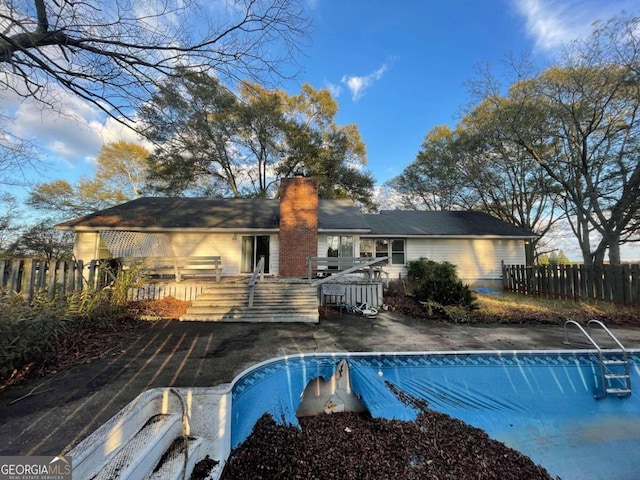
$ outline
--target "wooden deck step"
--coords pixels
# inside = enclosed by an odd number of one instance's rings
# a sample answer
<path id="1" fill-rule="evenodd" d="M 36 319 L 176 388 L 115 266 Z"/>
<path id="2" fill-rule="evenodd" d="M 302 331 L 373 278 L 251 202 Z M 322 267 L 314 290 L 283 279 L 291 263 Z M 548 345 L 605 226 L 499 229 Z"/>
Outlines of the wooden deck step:
<path id="1" fill-rule="evenodd" d="M 209 287 L 198 296 L 180 320 L 185 321 L 253 322 L 319 322 L 317 288 L 304 283 L 266 282 L 257 284 L 254 293 L 253 306 L 249 308 L 249 286 L 242 284 L 222 284 Z"/>

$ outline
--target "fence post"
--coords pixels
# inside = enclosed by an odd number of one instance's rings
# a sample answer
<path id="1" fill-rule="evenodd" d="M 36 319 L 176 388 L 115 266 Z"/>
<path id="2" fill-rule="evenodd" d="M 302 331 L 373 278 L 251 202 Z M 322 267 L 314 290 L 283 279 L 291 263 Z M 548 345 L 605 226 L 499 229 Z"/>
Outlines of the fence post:
<path id="1" fill-rule="evenodd" d="M 622 301 L 624 305 L 632 305 L 631 288 L 631 268 L 629 264 L 625 264 L 621 266 L 621 276 L 620 280 L 622 293 Z"/>
<path id="2" fill-rule="evenodd" d="M 504 260 L 501 260 L 502 283 L 503 291 L 509 291 L 508 288 L 508 284 L 506 270 Z"/>
<path id="3" fill-rule="evenodd" d="M 10 264 L 10 260 L 8 259 L 1 259 L 0 257 L 0 289 L 4 288 L 5 285 L 8 280 L 8 267 Z"/>
<path id="4" fill-rule="evenodd" d="M 572 271 L 574 287 L 574 301 L 580 300 L 581 296 L 581 288 L 582 290 L 581 282 L 582 278 L 581 277 L 581 271 L 579 265 L 572 265 Z"/>
<path id="5" fill-rule="evenodd" d="M 13 259 L 11 263 L 11 269 L 9 275 L 9 283 L 10 295 L 20 292 L 20 272 L 22 264 L 22 259 Z"/>
<path id="6" fill-rule="evenodd" d="M 97 267 L 97 261 L 95 260 L 91 260 L 89 266 L 89 268 L 88 283 L 90 287 L 95 288 L 97 285 L 96 273 Z"/>
<path id="7" fill-rule="evenodd" d="M 24 259 L 23 269 L 21 283 L 21 291 L 27 295 L 29 302 L 31 302 L 33 298 L 34 283 L 35 271 L 35 266 L 36 260 L 32 258 L 33 259 Z"/>
<path id="8" fill-rule="evenodd" d="M 616 303 L 621 303 L 621 286 L 620 282 L 621 278 L 621 268 L 617 266 L 610 265 L 608 269 L 608 288 L 606 292 L 610 299 Z"/>
<path id="9" fill-rule="evenodd" d="M 65 294 L 67 295 L 72 294 L 75 290 L 75 262 L 72 260 L 66 260 L 62 263 L 64 264 L 63 270 L 65 289 Z"/>
<path id="10" fill-rule="evenodd" d="M 48 262 L 47 283 L 47 294 L 49 299 L 53 298 L 55 294 L 56 274 L 58 261 L 53 259 Z"/>
<path id="11" fill-rule="evenodd" d="M 38 263 L 38 271 L 36 285 L 36 291 L 38 295 L 42 291 L 46 290 L 47 284 L 47 274 L 49 266 L 49 261 L 45 259 L 41 259 Z"/>
<path id="12" fill-rule="evenodd" d="M 636 306 L 640 305 L 640 264 L 635 264 L 630 266 L 630 294 L 631 292 L 630 300 L 630 304 Z"/>
<path id="13" fill-rule="evenodd" d="M 76 281 L 75 281 L 77 289 L 80 291 L 84 290 L 84 280 L 83 273 L 84 265 L 82 260 L 76 260 L 75 263 L 75 269 Z"/>

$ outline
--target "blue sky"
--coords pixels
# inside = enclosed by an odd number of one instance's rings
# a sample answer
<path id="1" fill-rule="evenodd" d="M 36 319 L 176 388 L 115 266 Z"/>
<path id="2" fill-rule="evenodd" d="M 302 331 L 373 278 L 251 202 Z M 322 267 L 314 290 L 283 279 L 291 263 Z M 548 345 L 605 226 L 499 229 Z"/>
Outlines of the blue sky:
<path id="1" fill-rule="evenodd" d="M 369 169 L 379 185 L 401 172 L 415 157 L 426 134 L 435 126 L 441 124 L 456 125 L 462 108 L 469 99 L 464 83 L 475 78 L 479 63 L 489 63 L 498 73 L 507 55 L 531 54 L 534 61 L 542 65 L 550 63 L 564 42 L 589 33 L 592 21 L 607 19 L 623 10 L 640 15 L 640 4 L 634 0 L 376 0 L 303 0 L 313 23 L 311 35 L 298 60 L 300 72 L 296 78 L 279 86 L 292 94 L 299 93 L 301 83 L 307 82 L 316 88 L 330 88 L 339 104 L 338 124 L 356 123 L 367 147 Z M 31 180 L 46 181 L 62 178 L 74 181 L 81 175 L 93 176 L 95 159 L 103 143 L 121 139 L 136 141 L 135 137 L 78 99 L 70 97 L 64 102 L 66 118 L 43 112 L 39 105 L 0 97 L 0 106 L 14 112 L 16 120 L 12 128 L 20 136 L 38 139 L 48 166 Z"/>
<path id="2" fill-rule="evenodd" d="M 438 124 L 457 124 L 462 108 L 470 100 L 465 83 L 476 78 L 479 64 L 489 64 L 499 76 L 506 56 L 528 54 L 537 65 L 550 65 L 565 43 L 590 33 L 592 21 L 604 21 L 624 10 L 640 16 L 640 2 L 632 0 L 302 0 L 313 23 L 312 32 L 298 59 L 300 74 L 294 79 L 279 86 L 291 94 L 299 93 L 301 84 L 309 83 L 315 88 L 330 88 L 339 104 L 338 124 L 358 124 L 367 149 L 368 167 L 379 185 L 399 174 L 415 157 L 426 134 Z M 0 107 L 15 114 L 14 133 L 37 141 L 48 164 L 30 180 L 41 182 L 64 178 L 74 183 L 81 175 L 93 176 L 96 158 L 102 143 L 120 140 L 136 141 L 135 136 L 77 98 L 69 97 L 63 102 L 66 116 L 55 115 L 28 101 L 22 102 L 5 95 L 0 97 Z"/>
<path id="3" fill-rule="evenodd" d="M 498 63 L 510 51 L 530 49 L 534 43 L 527 38 L 524 18 L 519 15 L 513 5 L 501 0 L 481 1 L 395 1 L 391 9 L 389 1 L 348 1 L 338 9 L 336 1 L 319 2 L 316 13 L 316 29 L 303 78 L 314 85 L 331 87 L 340 105 L 339 123 L 358 123 L 368 150 L 369 166 L 379 184 L 402 172 L 403 167 L 413 160 L 425 135 L 437 124 L 455 124 L 461 108 L 468 99 L 464 83 L 473 78 L 475 69 L 480 62 Z"/>
<path id="4" fill-rule="evenodd" d="M 478 65 L 486 62 L 499 73 L 508 54 L 530 54 L 537 64 L 548 65 L 564 43 L 590 32 L 592 22 L 598 19 L 605 20 L 623 10 L 640 13 L 640 3 L 624 0 L 573 1 L 563 0 L 389 0 L 316 0 L 313 10 L 315 29 L 305 57 L 301 59 L 304 70 L 299 79 L 316 87 L 330 87 L 340 104 L 339 123 L 357 123 L 367 147 L 368 166 L 379 184 L 401 173 L 402 169 L 414 159 L 426 134 L 437 124 L 457 124 L 461 110 L 470 98 L 464 83 L 476 78 Z"/>

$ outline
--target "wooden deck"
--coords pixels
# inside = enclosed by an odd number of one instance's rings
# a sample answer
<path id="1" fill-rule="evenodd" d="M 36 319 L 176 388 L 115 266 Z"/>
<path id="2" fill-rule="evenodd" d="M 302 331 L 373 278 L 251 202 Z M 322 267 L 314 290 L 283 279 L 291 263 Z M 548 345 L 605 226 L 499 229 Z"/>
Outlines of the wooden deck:
<path id="1" fill-rule="evenodd" d="M 179 300 L 194 301 L 205 289 L 226 283 L 237 284 L 245 284 L 250 277 L 244 276 L 236 276 L 232 277 L 221 277 L 220 283 L 214 279 L 200 278 L 193 280 L 184 280 L 180 282 L 170 279 L 151 279 L 142 286 L 130 289 L 129 294 L 129 300 L 160 299 L 170 296 Z M 354 280 L 344 283 L 344 301 L 350 304 L 366 303 L 374 305 L 382 305 L 383 287 L 381 282 L 358 281 Z M 277 277 L 265 277 L 264 283 L 308 283 L 308 279 L 284 279 Z M 327 300 L 331 303 L 338 299 L 325 299 L 322 293 L 322 287 L 318 287 L 318 303 L 323 305 Z M 261 288 L 259 283 L 257 288 Z"/>

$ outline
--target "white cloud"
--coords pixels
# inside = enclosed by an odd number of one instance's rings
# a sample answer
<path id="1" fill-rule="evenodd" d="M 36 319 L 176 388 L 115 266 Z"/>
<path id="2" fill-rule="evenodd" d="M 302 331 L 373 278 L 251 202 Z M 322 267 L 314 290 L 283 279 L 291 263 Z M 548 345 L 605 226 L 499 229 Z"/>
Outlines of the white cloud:
<path id="1" fill-rule="evenodd" d="M 326 87 L 334 98 L 338 98 L 342 91 L 342 86 L 338 84 L 334 84 L 330 82 L 326 82 Z"/>
<path id="2" fill-rule="evenodd" d="M 341 83 L 345 84 L 351 93 L 353 101 L 357 101 L 364 93 L 364 91 L 370 87 L 373 83 L 381 78 L 388 68 L 386 64 L 384 64 L 375 71 L 365 76 L 344 76 L 341 81 Z"/>
<path id="3" fill-rule="evenodd" d="M 59 113 L 42 104 L 30 99 L 21 102 L 15 109 L 13 124 L 11 128 L 13 134 L 21 138 L 30 139 L 43 150 L 43 154 L 51 160 L 56 158 L 71 166 L 80 158 L 84 158 L 95 153 L 101 142 L 99 133 L 90 126 L 90 122 L 95 121 L 99 114 L 96 109 L 75 97 L 68 95 L 63 92 L 58 92 L 57 99 L 62 107 Z"/>
<path id="4" fill-rule="evenodd" d="M 605 21 L 624 10 L 637 10 L 636 0 L 614 0 L 610 1 L 594 0 L 513 0 L 518 13 L 524 17 L 526 21 L 527 34 L 533 38 L 537 49 L 545 51 L 553 51 L 576 39 L 590 34 L 593 22 L 600 20 Z"/>
<path id="5" fill-rule="evenodd" d="M 31 141 L 39 150 L 41 159 L 45 160 L 52 178 L 58 178 L 63 171 L 66 175 L 72 170 L 91 176 L 91 169 L 102 145 L 106 143 L 122 140 L 144 144 L 135 132 L 111 118 L 105 119 L 105 114 L 96 107 L 75 96 L 68 93 L 56 86 L 49 86 L 49 98 L 57 107 L 58 111 L 31 98 L 23 98 L 8 89 L 0 100 L 0 109 L 4 115 L 13 120 L 4 127 L 13 135 Z M 49 181 L 50 178 L 41 178 L 42 181 Z"/>

